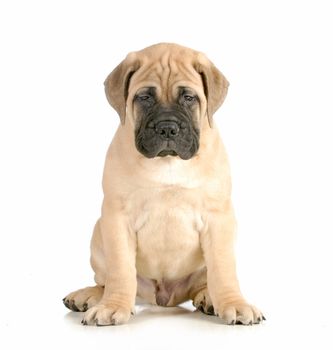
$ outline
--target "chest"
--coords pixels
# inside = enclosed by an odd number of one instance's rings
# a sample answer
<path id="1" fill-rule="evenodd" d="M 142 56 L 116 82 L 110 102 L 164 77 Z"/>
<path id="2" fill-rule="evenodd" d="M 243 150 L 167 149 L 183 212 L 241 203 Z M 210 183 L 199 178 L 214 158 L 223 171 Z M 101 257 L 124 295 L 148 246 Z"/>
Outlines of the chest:
<path id="1" fill-rule="evenodd" d="M 202 211 L 203 211 L 202 198 L 200 191 L 196 190 L 183 189 L 178 187 L 171 186 L 166 188 L 141 189 L 132 194 L 129 200 L 128 211 L 131 225 L 133 230 L 138 233 L 142 231 L 164 232 L 169 235 L 177 234 L 178 231 L 194 231 L 199 232 L 204 225 Z"/>
<path id="2" fill-rule="evenodd" d="M 201 266 L 202 260 L 199 235 L 204 225 L 204 221 L 202 215 L 201 197 L 199 192 L 188 191 L 180 188 L 169 188 L 150 191 L 149 193 L 141 192 L 132 196 L 131 225 L 137 236 L 137 269 L 140 274 L 147 277 L 159 280 L 165 278 L 171 280 L 191 273 L 193 269 Z"/>

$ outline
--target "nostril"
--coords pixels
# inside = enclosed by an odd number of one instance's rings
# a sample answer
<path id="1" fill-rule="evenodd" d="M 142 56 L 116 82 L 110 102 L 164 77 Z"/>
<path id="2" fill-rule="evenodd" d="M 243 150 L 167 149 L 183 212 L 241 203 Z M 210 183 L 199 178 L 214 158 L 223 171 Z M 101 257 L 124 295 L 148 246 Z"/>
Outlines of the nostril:
<path id="1" fill-rule="evenodd" d="M 168 138 L 173 138 L 177 136 L 179 132 L 179 127 L 177 123 L 172 121 L 162 121 L 157 124 L 155 128 L 155 132 L 160 136 L 167 139 Z"/>

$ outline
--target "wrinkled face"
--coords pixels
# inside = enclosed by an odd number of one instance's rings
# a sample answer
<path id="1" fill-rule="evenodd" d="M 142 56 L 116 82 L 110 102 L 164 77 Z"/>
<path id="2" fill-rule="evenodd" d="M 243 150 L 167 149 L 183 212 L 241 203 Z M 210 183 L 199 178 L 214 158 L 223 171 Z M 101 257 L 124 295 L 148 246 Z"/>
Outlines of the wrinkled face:
<path id="1" fill-rule="evenodd" d="M 200 130 L 203 140 L 213 125 L 213 115 L 223 102 L 228 90 L 228 82 L 223 75 L 205 55 L 197 51 L 173 43 L 160 43 L 135 52 L 131 52 L 109 75 L 105 81 L 105 88 L 106 96 L 110 104 L 119 114 L 122 127 L 134 129 L 134 138 L 136 148 L 139 153 L 148 158 L 161 157 L 178 157 L 187 160 L 195 156 L 199 148 Z"/>
<path id="2" fill-rule="evenodd" d="M 181 86 L 176 89 L 176 96 L 173 97 L 171 102 L 162 102 L 158 96 L 156 88 L 147 86 L 139 89 L 135 94 L 133 99 L 135 118 L 135 142 L 137 150 L 147 158 L 171 156 L 178 156 L 185 160 L 192 158 L 199 149 L 199 97 L 193 89 L 185 86 Z"/>

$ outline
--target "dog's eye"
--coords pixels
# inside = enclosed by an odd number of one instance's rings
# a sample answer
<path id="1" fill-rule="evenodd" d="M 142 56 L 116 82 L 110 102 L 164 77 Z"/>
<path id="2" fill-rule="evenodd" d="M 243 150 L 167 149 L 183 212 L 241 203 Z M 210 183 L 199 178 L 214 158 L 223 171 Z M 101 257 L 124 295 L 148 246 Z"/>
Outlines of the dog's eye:
<path id="1" fill-rule="evenodd" d="M 152 97 L 149 95 L 138 95 L 137 98 L 141 101 L 146 101 L 150 99 Z"/>
<path id="2" fill-rule="evenodd" d="M 195 96 L 188 95 L 184 95 L 184 98 L 186 102 L 193 102 L 195 100 Z"/>

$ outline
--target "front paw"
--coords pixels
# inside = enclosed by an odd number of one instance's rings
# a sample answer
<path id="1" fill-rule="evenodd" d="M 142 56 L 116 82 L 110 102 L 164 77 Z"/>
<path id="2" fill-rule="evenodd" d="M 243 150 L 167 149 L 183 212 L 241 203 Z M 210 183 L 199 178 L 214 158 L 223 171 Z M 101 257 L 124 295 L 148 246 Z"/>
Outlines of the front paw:
<path id="1" fill-rule="evenodd" d="M 254 306 L 248 304 L 244 301 L 245 302 L 227 303 L 221 305 L 217 310 L 217 314 L 226 324 L 231 325 L 239 324 L 246 325 L 258 324 L 262 322 L 265 318 L 261 312 Z"/>
<path id="2" fill-rule="evenodd" d="M 108 325 L 117 325 L 125 323 L 129 320 L 131 313 L 131 308 L 122 307 L 109 303 L 107 304 L 98 304 L 87 311 L 86 312 L 82 321 L 82 324 L 87 325 L 107 326 Z"/>

